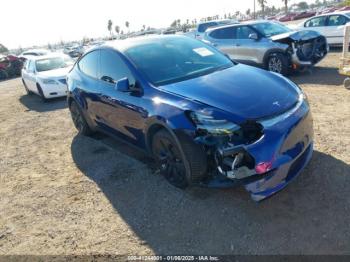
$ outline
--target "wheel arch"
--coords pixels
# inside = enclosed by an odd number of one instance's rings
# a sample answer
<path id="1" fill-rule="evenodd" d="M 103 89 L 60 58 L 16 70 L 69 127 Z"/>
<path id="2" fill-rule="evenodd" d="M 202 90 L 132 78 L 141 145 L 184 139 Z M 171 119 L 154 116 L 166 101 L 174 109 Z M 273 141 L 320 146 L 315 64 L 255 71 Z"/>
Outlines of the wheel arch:
<path id="1" fill-rule="evenodd" d="M 146 148 L 149 153 L 152 153 L 152 141 L 153 137 L 159 130 L 163 129 L 169 132 L 178 144 L 181 146 L 175 133 L 175 132 L 171 126 L 167 123 L 166 122 L 159 119 L 154 118 L 147 121 L 145 131 L 145 140 Z"/>
<path id="2" fill-rule="evenodd" d="M 289 60 L 286 50 L 279 48 L 272 48 L 274 49 L 269 49 L 264 55 L 263 59 L 263 63 L 264 67 L 266 67 L 268 60 L 268 59 L 272 54 L 279 53 L 286 56 L 290 62 L 290 58 Z"/>
<path id="3" fill-rule="evenodd" d="M 190 135 L 183 131 L 174 129 L 171 125 L 171 123 L 164 122 L 160 120 L 156 119 L 151 121 L 147 128 L 145 132 L 146 144 L 147 149 L 149 153 L 153 154 L 152 149 L 152 139 L 155 134 L 160 130 L 166 130 L 173 138 L 178 147 L 183 158 L 183 162 L 186 168 L 186 175 L 190 184 L 198 182 L 198 178 L 202 179 L 207 169 L 206 159 L 206 155 L 205 151 L 198 151 L 198 147 L 195 154 L 189 154 L 189 141 L 191 145 L 192 144 Z M 197 161 L 193 162 L 193 157 L 196 156 Z M 198 156 L 200 157 L 201 161 L 198 161 Z M 196 145 L 193 140 L 194 146 Z M 199 152 L 199 154 L 196 153 Z"/>

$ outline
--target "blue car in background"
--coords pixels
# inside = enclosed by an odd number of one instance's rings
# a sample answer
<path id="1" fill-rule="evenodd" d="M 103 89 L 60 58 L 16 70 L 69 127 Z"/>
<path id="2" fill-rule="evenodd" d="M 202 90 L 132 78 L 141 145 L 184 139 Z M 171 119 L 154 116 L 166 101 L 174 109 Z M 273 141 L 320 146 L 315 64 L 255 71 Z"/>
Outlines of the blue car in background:
<path id="1" fill-rule="evenodd" d="M 232 61 L 219 51 L 197 40 L 181 36 L 153 36 L 113 42 L 97 47 L 84 54 L 77 62 L 67 78 L 67 82 L 69 90 L 68 103 L 74 124 L 81 135 L 90 135 L 97 130 L 122 139 L 147 151 L 153 155 L 164 177 L 173 185 L 182 188 L 192 185 L 199 185 L 211 187 L 222 187 L 242 185 L 250 192 L 253 199 L 257 201 L 264 199 L 285 187 L 295 176 L 299 174 L 309 161 L 313 151 L 313 122 L 307 99 L 301 89 L 294 83 L 280 75 Z"/>

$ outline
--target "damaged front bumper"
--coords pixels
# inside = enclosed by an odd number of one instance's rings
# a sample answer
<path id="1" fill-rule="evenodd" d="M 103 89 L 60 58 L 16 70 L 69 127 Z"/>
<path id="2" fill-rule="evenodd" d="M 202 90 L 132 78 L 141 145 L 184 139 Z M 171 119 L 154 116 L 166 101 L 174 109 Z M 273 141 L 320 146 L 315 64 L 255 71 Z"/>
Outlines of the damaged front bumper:
<path id="1" fill-rule="evenodd" d="M 300 68 L 309 67 L 314 65 L 322 60 L 326 56 L 329 51 L 329 46 L 325 37 L 317 32 L 310 30 L 302 30 L 300 31 L 296 31 L 271 37 L 272 41 L 288 45 L 289 47 L 287 51 L 291 57 L 292 64 Z"/>
<path id="2" fill-rule="evenodd" d="M 302 100 L 294 107 L 281 115 L 268 119 L 258 121 L 256 126 L 261 125 L 262 129 L 258 139 L 251 143 L 239 144 L 234 145 L 230 142 L 217 145 L 214 157 L 217 174 L 210 177 L 206 182 L 207 187 L 227 187 L 237 185 L 244 185 L 246 189 L 250 193 L 253 200 L 260 201 L 270 196 L 284 188 L 290 181 L 300 173 L 310 160 L 313 150 L 313 123 L 311 114 L 307 101 Z"/>

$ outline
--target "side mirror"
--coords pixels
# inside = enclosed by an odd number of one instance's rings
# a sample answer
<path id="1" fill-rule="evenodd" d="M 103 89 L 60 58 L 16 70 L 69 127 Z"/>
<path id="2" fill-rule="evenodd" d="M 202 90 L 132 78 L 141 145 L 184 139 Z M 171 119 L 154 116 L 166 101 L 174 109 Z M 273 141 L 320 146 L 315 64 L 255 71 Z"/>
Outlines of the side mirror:
<path id="1" fill-rule="evenodd" d="M 116 89 L 121 92 L 129 92 L 131 91 L 129 81 L 127 77 L 121 79 L 116 82 Z"/>
<path id="2" fill-rule="evenodd" d="M 258 40 L 259 38 L 257 34 L 256 33 L 253 33 L 249 34 L 248 38 L 254 40 Z"/>

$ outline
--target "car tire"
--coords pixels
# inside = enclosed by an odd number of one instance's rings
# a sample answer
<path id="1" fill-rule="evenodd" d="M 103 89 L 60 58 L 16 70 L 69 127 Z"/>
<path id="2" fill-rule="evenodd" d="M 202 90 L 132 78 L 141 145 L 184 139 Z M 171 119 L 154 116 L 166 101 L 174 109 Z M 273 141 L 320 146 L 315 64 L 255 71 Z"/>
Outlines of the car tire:
<path id="1" fill-rule="evenodd" d="M 269 55 L 265 65 L 266 69 L 266 70 L 284 75 L 288 75 L 290 73 L 289 70 L 289 63 L 287 57 L 281 53 L 274 53 Z"/>
<path id="2" fill-rule="evenodd" d="M 75 101 L 72 101 L 70 104 L 69 108 L 71 113 L 72 120 L 74 124 L 74 125 L 78 131 L 78 134 L 86 136 L 90 136 L 93 132 L 93 131 L 88 124 L 83 114 L 78 105 Z"/>
<path id="3" fill-rule="evenodd" d="M 37 85 L 37 89 L 40 96 L 43 102 L 47 102 L 47 99 L 44 94 L 42 90 L 42 89 L 38 83 Z"/>
<path id="4" fill-rule="evenodd" d="M 156 163 L 159 167 L 162 175 L 168 180 L 170 184 L 183 189 L 190 185 L 198 183 L 206 176 L 207 168 L 207 161 L 205 152 L 202 147 L 190 141 L 190 139 L 184 136 L 178 136 L 176 140 L 166 129 L 161 129 L 153 136 L 151 145 L 153 155 L 155 159 Z"/>
<path id="5" fill-rule="evenodd" d="M 6 71 L 4 70 L 0 70 L 0 80 L 4 80 L 8 78 L 8 75 Z"/>
<path id="6" fill-rule="evenodd" d="M 344 79 L 344 83 L 343 81 L 344 87 L 349 90 L 350 90 L 350 78 L 348 78 Z"/>
<path id="7" fill-rule="evenodd" d="M 24 86 L 25 90 L 27 94 L 28 95 L 32 95 L 33 93 L 33 92 L 29 90 L 24 80 L 22 78 L 22 82 Z"/>

